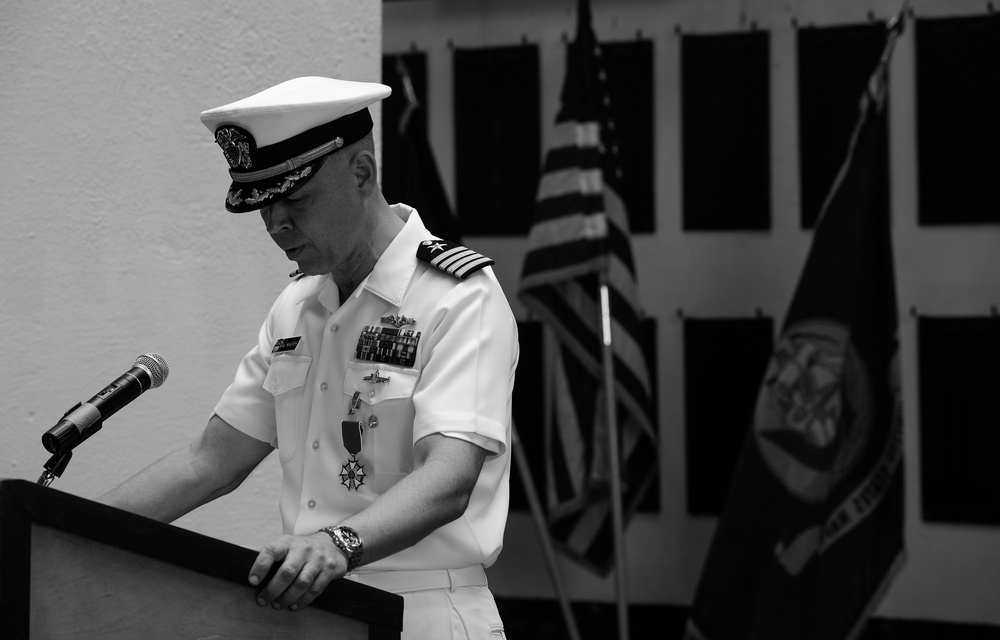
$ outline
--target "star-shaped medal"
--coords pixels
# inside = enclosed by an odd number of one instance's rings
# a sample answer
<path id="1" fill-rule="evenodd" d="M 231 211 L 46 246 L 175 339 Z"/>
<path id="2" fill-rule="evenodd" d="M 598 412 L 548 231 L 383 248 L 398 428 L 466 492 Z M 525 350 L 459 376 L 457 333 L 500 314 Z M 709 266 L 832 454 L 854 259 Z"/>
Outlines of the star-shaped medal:
<path id="1" fill-rule="evenodd" d="M 364 478 L 366 475 L 364 469 L 364 465 L 358 462 L 357 458 L 353 457 L 342 466 L 342 471 L 340 475 L 343 485 L 347 487 L 349 491 L 352 490 L 356 491 L 358 487 L 364 484 Z"/>

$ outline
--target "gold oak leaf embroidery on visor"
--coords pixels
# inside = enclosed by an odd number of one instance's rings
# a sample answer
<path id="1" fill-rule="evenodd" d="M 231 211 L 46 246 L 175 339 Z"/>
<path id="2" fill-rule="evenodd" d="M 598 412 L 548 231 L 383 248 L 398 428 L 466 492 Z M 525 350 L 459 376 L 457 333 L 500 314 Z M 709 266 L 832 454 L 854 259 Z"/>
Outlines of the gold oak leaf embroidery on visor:
<path id="1" fill-rule="evenodd" d="M 239 197 L 243 190 L 241 189 L 230 193 L 227 198 L 230 205 L 236 206 L 246 202 L 250 204 L 256 204 L 270 198 L 285 192 L 289 188 L 296 182 L 310 174 L 313 167 L 309 166 L 300 171 L 288 174 L 285 178 L 281 185 L 273 187 L 260 191 L 255 188 L 252 189 L 250 195 L 244 199 Z"/>

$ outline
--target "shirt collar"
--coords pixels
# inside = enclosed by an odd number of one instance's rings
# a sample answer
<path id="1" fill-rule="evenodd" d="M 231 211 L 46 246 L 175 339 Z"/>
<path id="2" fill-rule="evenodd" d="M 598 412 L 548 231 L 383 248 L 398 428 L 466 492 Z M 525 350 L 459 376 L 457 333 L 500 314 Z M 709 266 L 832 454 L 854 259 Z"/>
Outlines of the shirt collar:
<path id="1" fill-rule="evenodd" d="M 389 207 L 406 223 L 380 257 L 372 271 L 359 287 L 366 289 L 398 307 L 417 266 L 416 248 L 421 241 L 431 237 L 415 209 L 404 204 L 396 204 Z"/>

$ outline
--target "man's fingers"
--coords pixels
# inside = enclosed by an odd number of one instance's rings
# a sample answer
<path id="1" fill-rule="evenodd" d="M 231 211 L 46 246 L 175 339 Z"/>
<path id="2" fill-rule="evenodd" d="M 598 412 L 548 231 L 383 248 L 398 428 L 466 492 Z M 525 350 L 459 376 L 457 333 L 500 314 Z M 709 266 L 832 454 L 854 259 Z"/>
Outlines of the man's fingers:
<path id="1" fill-rule="evenodd" d="M 280 570 L 278 563 L 287 557 L 289 547 L 287 539 L 283 536 L 264 545 L 251 568 L 248 578 L 251 585 L 269 585 L 274 579 L 268 580 L 268 574 Z M 269 603 L 272 598 L 268 598 L 263 604 Z"/>
<path id="2" fill-rule="evenodd" d="M 338 550 L 325 549 L 323 545 L 315 545 L 314 541 L 302 540 L 304 553 L 300 570 L 293 581 L 277 600 L 277 604 L 281 606 L 287 606 L 295 610 L 309 605 L 327 586 L 337 575 L 337 566 L 335 558 L 343 557 Z"/>
<path id="3" fill-rule="evenodd" d="M 265 604 L 272 603 L 277 609 L 289 603 L 289 599 L 284 595 L 293 587 L 302 567 L 302 563 L 289 555 L 285 559 L 272 578 L 258 595 L 258 602 Z"/>
<path id="4" fill-rule="evenodd" d="M 299 605 L 292 608 L 297 608 L 305 605 L 300 602 L 303 596 L 311 590 L 317 577 L 317 571 L 310 564 L 306 564 L 298 573 L 297 575 L 276 601 L 277 604 L 283 607 L 294 605 Z"/>
<path id="5" fill-rule="evenodd" d="M 334 573 L 327 571 L 323 571 L 312 582 L 311 586 L 302 593 L 302 595 L 289 606 L 293 610 L 303 608 L 311 604 L 325 589 L 333 580 Z"/>
<path id="6" fill-rule="evenodd" d="M 325 535 L 317 540 L 302 536 L 283 536 L 265 545 L 259 553 L 249 574 L 250 583 L 262 587 L 257 596 L 258 603 L 262 605 L 270 604 L 277 608 L 288 608 L 296 609 L 307 606 L 325 589 L 334 578 L 343 575 L 343 567 L 338 571 L 338 559 L 340 565 L 346 564 L 343 555 L 327 541 Z"/>

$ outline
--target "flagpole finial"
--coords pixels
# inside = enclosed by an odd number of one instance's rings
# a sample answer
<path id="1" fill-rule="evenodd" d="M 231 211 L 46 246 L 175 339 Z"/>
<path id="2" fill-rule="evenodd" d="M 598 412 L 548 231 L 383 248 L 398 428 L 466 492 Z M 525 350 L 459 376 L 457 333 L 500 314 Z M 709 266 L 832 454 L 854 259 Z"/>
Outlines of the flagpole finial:
<path id="1" fill-rule="evenodd" d="M 905 19 L 905 15 L 908 9 L 909 0 L 903 0 L 900 8 L 886 24 L 886 29 L 891 32 L 895 31 L 897 36 L 903 33 Z"/>
<path id="2" fill-rule="evenodd" d="M 404 94 L 406 100 L 406 104 L 397 124 L 397 129 L 400 136 L 405 135 L 409 121 L 413 113 L 420 105 L 419 101 L 414 90 L 411 77 L 402 55 L 396 57 L 395 68 L 403 86 Z"/>
<path id="3" fill-rule="evenodd" d="M 902 4 L 897 12 L 886 24 L 887 40 L 880 61 L 880 68 L 884 71 L 888 66 L 896 41 L 903 33 L 905 21 L 905 15 L 908 9 L 909 0 L 902 0 Z"/>

